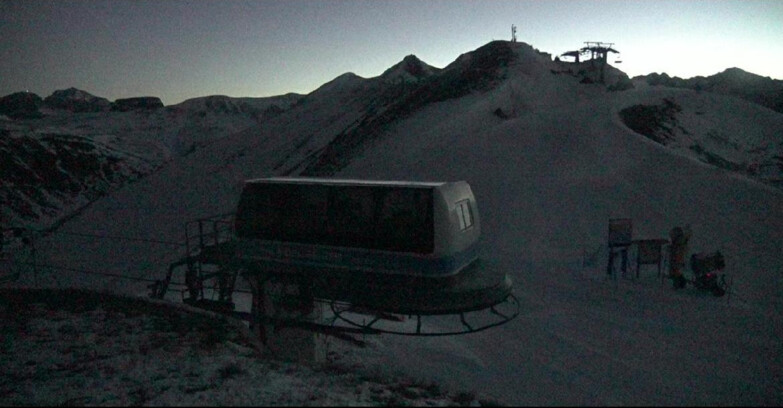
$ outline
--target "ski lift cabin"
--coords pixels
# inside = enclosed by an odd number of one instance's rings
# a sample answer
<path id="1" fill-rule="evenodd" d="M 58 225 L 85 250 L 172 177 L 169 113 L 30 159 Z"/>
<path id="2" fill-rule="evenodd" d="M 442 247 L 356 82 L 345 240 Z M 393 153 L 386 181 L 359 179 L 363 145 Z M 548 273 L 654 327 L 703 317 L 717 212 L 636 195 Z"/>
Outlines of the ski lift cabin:
<path id="1" fill-rule="evenodd" d="M 235 255 L 248 275 L 255 276 L 284 276 L 305 281 L 312 297 L 343 301 L 359 306 L 392 313 L 425 314 L 447 314 L 487 308 L 504 301 L 511 293 L 511 281 L 507 274 L 478 259 L 477 244 L 481 230 L 478 209 L 470 186 L 464 181 L 451 182 L 387 181 L 279 177 L 248 180 L 241 195 L 235 216 L 235 232 L 238 239 Z"/>
<path id="2" fill-rule="evenodd" d="M 341 180 L 306 178 L 268 178 L 248 181 L 241 195 L 235 218 L 235 230 L 240 242 L 238 253 L 240 259 L 290 266 L 319 267 L 358 270 L 379 274 L 396 274 L 425 277 L 443 277 L 455 274 L 476 259 L 476 243 L 480 234 L 480 222 L 470 186 L 464 182 L 445 183 Z"/>

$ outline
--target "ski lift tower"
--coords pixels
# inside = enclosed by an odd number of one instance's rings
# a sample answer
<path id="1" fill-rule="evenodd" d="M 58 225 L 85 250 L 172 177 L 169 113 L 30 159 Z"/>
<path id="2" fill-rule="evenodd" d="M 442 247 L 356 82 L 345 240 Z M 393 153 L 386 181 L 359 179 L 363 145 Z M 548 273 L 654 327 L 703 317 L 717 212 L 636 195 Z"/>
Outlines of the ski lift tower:
<path id="1" fill-rule="evenodd" d="M 583 43 L 586 45 L 580 51 L 591 53 L 591 59 L 595 60 L 596 59 L 605 63 L 609 52 L 618 53 L 620 52 L 610 47 L 612 47 L 615 43 L 608 43 L 587 41 Z"/>
<path id="2" fill-rule="evenodd" d="M 613 43 L 609 43 L 590 41 L 586 41 L 584 47 L 579 50 L 583 53 L 589 52 L 591 55 L 591 63 L 594 64 L 597 59 L 601 67 L 600 82 L 604 84 L 604 71 L 607 60 L 608 53 L 620 53 L 611 47 L 615 44 Z"/>
<path id="3" fill-rule="evenodd" d="M 511 41 L 515 43 L 517 42 L 517 39 L 516 34 L 517 28 L 516 26 L 512 24 L 512 39 Z"/>

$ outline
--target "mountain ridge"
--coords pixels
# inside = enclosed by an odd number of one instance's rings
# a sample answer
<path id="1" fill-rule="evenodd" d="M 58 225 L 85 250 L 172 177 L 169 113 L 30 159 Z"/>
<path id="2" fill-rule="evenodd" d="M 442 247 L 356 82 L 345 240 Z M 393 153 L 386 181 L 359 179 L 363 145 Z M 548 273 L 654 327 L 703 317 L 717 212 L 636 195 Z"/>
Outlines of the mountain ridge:
<path id="1" fill-rule="evenodd" d="M 363 78 L 349 72 L 338 76 L 307 95 L 290 94 L 266 98 L 237 98 L 219 95 L 194 98 L 164 108 L 157 112 L 80 112 L 78 108 L 26 122 L 0 121 L 6 131 L 3 137 L 38 137 L 35 128 L 60 124 L 61 130 L 56 133 L 70 138 L 93 134 L 118 135 L 121 128 L 132 129 L 133 137 L 113 137 L 127 144 L 116 147 L 148 158 L 154 169 L 175 157 L 192 154 L 219 139 L 241 131 L 255 132 L 259 123 L 288 137 L 277 144 L 282 150 L 271 171 L 285 175 L 297 174 L 325 176 L 334 174 L 369 147 L 381 140 L 384 134 L 398 122 L 429 106 L 471 95 L 482 95 L 501 85 L 503 97 L 487 109 L 501 120 L 513 120 L 541 103 L 555 107 L 593 97 L 604 90 L 623 90 L 618 85 L 629 78 L 612 66 L 605 67 L 606 84 L 599 84 L 600 69 L 591 61 L 576 63 L 552 61 L 551 55 L 522 42 L 493 41 L 473 51 L 462 54 L 443 69 L 432 67 L 410 54 L 375 78 Z M 319 118 L 335 103 L 343 107 L 342 112 L 303 132 L 287 129 L 286 120 L 319 122 Z M 60 99 L 76 101 L 96 101 L 105 108 L 105 99 L 74 88 L 53 93 Z M 698 151 L 703 159 L 726 164 L 737 160 L 717 159 Z M 727 75 L 743 76 L 744 71 L 727 70 Z M 744 162 L 730 166 L 750 166 L 754 163 Z M 129 124 L 119 126 L 120 120 Z M 513 80 L 507 81 L 510 72 Z"/>
<path id="2" fill-rule="evenodd" d="M 652 86 L 664 86 L 682 88 L 733 96 L 764 106 L 779 113 L 783 113 L 783 80 L 777 80 L 748 72 L 736 67 L 732 67 L 710 76 L 699 76 L 683 79 L 676 76 L 671 77 L 665 73 L 654 73 L 634 77 L 633 81 L 642 81 Z"/>

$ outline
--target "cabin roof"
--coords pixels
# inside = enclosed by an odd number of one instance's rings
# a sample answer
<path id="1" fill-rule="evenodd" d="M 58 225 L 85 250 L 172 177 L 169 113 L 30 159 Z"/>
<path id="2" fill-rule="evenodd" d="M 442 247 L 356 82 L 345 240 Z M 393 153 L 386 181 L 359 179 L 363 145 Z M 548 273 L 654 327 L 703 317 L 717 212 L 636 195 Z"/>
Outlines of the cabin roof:
<path id="1" fill-rule="evenodd" d="M 246 184 L 267 184 L 271 183 L 288 184 L 306 184 L 333 185 L 356 186 L 393 186 L 416 187 L 437 187 L 446 184 L 446 182 L 416 181 L 390 180 L 337 179 L 327 178 L 300 177 L 273 177 L 269 178 L 263 178 L 246 180 Z"/>

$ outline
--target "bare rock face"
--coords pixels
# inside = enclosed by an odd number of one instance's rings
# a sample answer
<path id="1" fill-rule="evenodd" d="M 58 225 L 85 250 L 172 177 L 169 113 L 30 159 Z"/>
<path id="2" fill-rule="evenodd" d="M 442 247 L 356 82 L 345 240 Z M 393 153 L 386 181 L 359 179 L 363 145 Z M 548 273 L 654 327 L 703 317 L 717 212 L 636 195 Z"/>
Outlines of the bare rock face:
<path id="1" fill-rule="evenodd" d="M 72 87 L 64 90 L 57 90 L 51 95 L 45 98 L 43 102 L 45 106 L 51 109 L 56 109 L 65 110 L 76 113 L 87 112 L 104 112 L 110 110 L 111 104 L 108 99 L 95 96 L 89 93 Z"/>
<path id="2" fill-rule="evenodd" d="M 0 98 L 0 115 L 5 115 L 12 119 L 33 118 L 38 118 L 42 116 L 38 109 L 43 105 L 43 101 L 36 93 L 22 92 L 18 92 Z"/>
<path id="3" fill-rule="evenodd" d="M 150 173 L 156 169 L 157 163 L 152 160 L 126 153 L 114 145 L 103 143 L 81 135 L 62 133 L 29 133 L 0 129 L 0 200 L 3 204 L 0 215 L 4 219 L 9 219 L 24 223 L 56 219 L 66 211 L 76 209 L 114 189 Z"/>
<path id="4" fill-rule="evenodd" d="M 162 102 L 158 97 L 133 97 L 135 98 L 116 99 L 111 108 L 114 111 L 118 111 L 123 112 L 135 110 L 154 110 L 165 107 Z"/>

